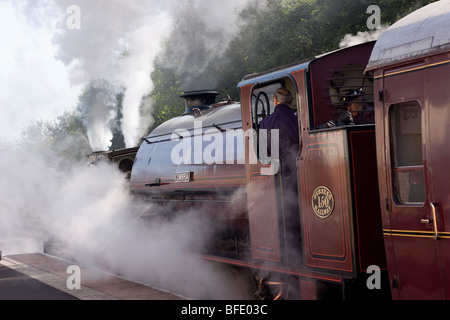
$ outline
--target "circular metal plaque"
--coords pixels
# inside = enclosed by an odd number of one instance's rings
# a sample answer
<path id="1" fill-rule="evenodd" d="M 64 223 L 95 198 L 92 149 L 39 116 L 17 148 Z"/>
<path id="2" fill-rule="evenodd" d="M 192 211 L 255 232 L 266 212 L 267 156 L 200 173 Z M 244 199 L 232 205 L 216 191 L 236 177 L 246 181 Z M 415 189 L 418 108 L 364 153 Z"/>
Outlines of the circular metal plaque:
<path id="1" fill-rule="evenodd" d="M 335 204 L 334 197 L 331 191 L 327 187 L 319 186 L 314 192 L 312 196 L 312 206 L 314 211 L 318 217 L 324 219 L 329 217 L 333 213 Z"/>

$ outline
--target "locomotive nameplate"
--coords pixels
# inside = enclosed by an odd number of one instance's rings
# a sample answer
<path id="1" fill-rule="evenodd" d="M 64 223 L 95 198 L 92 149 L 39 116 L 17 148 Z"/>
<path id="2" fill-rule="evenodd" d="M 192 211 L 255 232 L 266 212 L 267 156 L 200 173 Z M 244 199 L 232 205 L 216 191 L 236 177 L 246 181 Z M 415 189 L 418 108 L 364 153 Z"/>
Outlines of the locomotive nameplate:
<path id="1" fill-rule="evenodd" d="M 174 182 L 177 183 L 183 183 L 190 182 L 191 180 L 191 172 L 187 171 L 188 172 L 176 172 L 174 175 Z"/>
<path id="2" fill-rule="evenodd" d="M 333 213 L 334 209 L 335 202 L 334 201 L 334 197 L 332 193 L 328 188 L 321 186 L 316 189 L 313 194 L 312 199 L 312 206 L 313 210 L 318 217 L 324 219 L 329 217 Z"/>

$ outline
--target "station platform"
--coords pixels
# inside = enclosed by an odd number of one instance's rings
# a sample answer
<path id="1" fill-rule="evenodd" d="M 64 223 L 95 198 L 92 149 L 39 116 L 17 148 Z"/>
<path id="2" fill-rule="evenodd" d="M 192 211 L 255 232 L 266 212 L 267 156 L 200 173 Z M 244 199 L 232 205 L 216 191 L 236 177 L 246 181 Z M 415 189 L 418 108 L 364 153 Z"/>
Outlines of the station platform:
<path id="1" fill-rule="evenodd" d="M 42 253 L 34 253 L 32 254 L 22 254 L 3 256 L 0 262 L 0 300 L 167 300 L 186 300 L 184 298 L 172 293 L 159 290 L 144 284 L 133 282 L 118 276 L 80 266 L 80 288 L 69 289 L 67 282 L 72 273 L 68 273 L 68 267 L 77 264 Z"/>

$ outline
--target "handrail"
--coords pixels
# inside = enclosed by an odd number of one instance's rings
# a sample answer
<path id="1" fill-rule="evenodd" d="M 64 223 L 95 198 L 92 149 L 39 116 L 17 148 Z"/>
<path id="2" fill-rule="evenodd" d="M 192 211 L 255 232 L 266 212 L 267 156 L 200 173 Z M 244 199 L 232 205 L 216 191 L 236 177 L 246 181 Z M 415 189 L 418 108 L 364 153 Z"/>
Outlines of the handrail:
<path id="1" fill-rule="evenodd" d="M 437 218 L 436 211 L 436 207 L 434 203 L 432 202 L 430 202 L 431 209 L 432 211 L 434 234 L 434 240 L 438 240 L 438 234 L 437 221 L 436 216 Z"/>

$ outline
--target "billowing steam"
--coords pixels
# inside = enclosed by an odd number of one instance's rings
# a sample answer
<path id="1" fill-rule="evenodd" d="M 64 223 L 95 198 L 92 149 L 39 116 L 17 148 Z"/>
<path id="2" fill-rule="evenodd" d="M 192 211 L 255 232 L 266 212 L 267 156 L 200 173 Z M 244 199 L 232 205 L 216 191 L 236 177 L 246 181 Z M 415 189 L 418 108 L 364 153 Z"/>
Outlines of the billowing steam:
<path id="1" fill-rule="evenodd" d="M 113 132 L 107 128 L 113 127 L 117 114 L 117 101 L 115 97 L 117 93 L 117 88 L 104 81 L 93 81 L 80 96 L 78 108 L 82 116 L 83 123 L 86 128 L 87 133 L 91 148 L 95 151 L 100 151 L 107 150 L 107 142 L 111 141 L 113 137 Z"/>
<path id="2" fill-rule="evenodd" d="M 239 277 L 229 277 L 186 253 L 192 248 L 201 248 L 213 229 L 205 227 L 205 222 L 191 217 L 190 211 L 170 221 L 156 219 L 152 224 L 143 224 L 141 216 L 155 215 L 155 208 L 150 205 L 138 205 L 129 194 L 129 187 L 119 169 L 106 164 L 91 168 L 85 163 L 74 163 L 42 146 L 25 142 L 20 146 L 0 147 L 0 169 L 3 173 L 0 182 L 0 249 L 6 254 L 33 252 L 47 239 L 57 239 L 63 243 L 64 253 L 83 264 L 104 267 L 123 276 L 172 290 L 192 298 L 242 298 L 246 295 L 233 285 L 232 278 L 239 282 Z M 193 7 L 199 21 L 212 32 L 198 39 L 202 45 L 204 62 L 209 62 L 225 47 L 235 29 L 236 6 L 245 5 L 244 1 L 199 0 L 195 1 L 175 0 L 162 1 L 158 0 L 51 0 L 39 2 L 22 0 L 10 4 L 36 29 L 50 32 L 54 46 L 51 52 L 69 71 L 71 83 L 78 96 L 77 105 L 87 128 L 91 147 L 96 150 L 107 149 L 111 142 L 111 121 L 117 117 L 116 103 L 118 94 L 123 94 L 123 116 L 121 125 L 127 146 L 135 146 L 141 124 L 139 108 L 151 106 L 151 101 L 142 98 L 150 93 L 153 85 L 150 78 L 154 59 L 161 50 L 164 40 L 173 29 L 175 8 Z M 172 65 L 179 63 L 178 71 L 183 74 L 183 67 L 192 67 L 190 59 L 198 53 L 185 41 L 173 56 Z M 74 12 L 66 10 L 73 5 L 79 8 L 79 28 L 68 28 L 67 21 Z M 76 152 L 80 142 L 64 140 L 64 152 Z M 37 110 L 47 107 L 45 103 L 36 103 L 31 106 Z M 50 89 L 37 83 L 42 92 Z M 205 70 L 196 67 L 197 75 Z M 54 89 L 49 95 L 57 95 Z M 56 117 L 59 113 L 51 110 Z M 66 104 L 60 108 L 71 107 Z"/>
<path id="3" fill-rule="evenodd" d="M 208 68 L 211 64 L 220 65 L 224 58 L 223 55 L 233 37 L 240 29 L 239 9 L 249 1 L 237 0 L 222 1 L 218 0 L 189 0 L 177 2 L 181 4 L 175 7 L 175 15 L 180 18 L 172 24 L 174 32 L 171 36 L 172 43 L 168 43 L 166 50 L 161 58 L 163 64 L 174 70 L 182 88 L 186 91 L 208 89 L 215 89 L 219 75 L 210 73 Z"/>
<path id="4" fill-rule="evenodd" d="M 128 186 L 123 174 L 115 167 L 106 163 L 95 167 L 89 167 L 85 162 L 75 163 L 61 160 L 48 152 L 41 153 L 23 148 L 1 152 L 0 169 L 4 173 L 0 182 L 1 201 L 0 220 L 0 247 L 4 255 L 23 253 L 36 252 L 44 240 L 51 240 L 60 245 L 60 254 L 75 259 L 76 263 L 109 271 L 134 280 L 142 282 L 192 298 L 219 299 L 248 298 L 238 276 L 224 273 L 193 255 L 191 251 L 202 248 L 213 229 L 211 225 L 197 217 L 197 212 L 185 212 L 170 219 L 159 219 L 153 205 L 139 203 L 129 195 Z M 145 224 L 143 216 L 155 217 Z"/>
<path id="5" fill-rule="evenodd" d="M 356 35 L 350 34 L 346 34 L 344 38 L 339 44 L 339 48 L 344 48 L 364 43 L 377 40 L 381 35 L 384 31 L 386 31 L 389 26 L 385 25 L 384 25 L 380 27 L 382 28 L 372 31 L 366 31 L 362 32 L 362 31 L 358 32 Z"/>
<path id="6" fill-rule="evenodd" d="M 200 75 L 207 73 L 206 66 L 214 59 L 219 60 L 232 36 L 238 29 L 238 8 L 244 6 L 247 1 L 193 0 L 134 0 L 130 1 L 114 0 L 51 0 L 39 2 L 22 0 L 12 4 L 21 15 L 27 19 L 29 25 L 38 30 L 45 31 L 45 35 L 52 38 L 53 47 L 48 56 L 53 56 L 67 68 L 73 88 L 80 95 L 80 87 L 96 86 L 100 82 L 107 84 L 110 98 L 100 97 L 108 103 L 98 103 L 87 106 L 83 105 L 81 109 L 89 114 L 83 118 L 90 121 L 85 123 L 93 150 L 107 150 L 111 144 L 111 117 L 117 117 L 117 113 L 111 110 L 111 104 L 119 93 L 123 94 L 121 128 L 127 148 L 136 146 L 139 137 L 147 134 L 139 128 L 148 128 L 151 124 L 152 119 L 141 119 L 141 115 L 150 113 L 145 108 L 151 108 L 151 101 L 142 99 L 151 92 L 153 85 L 151 78 L 155 59 L 161 51 L 173 29 L 182 24 L 183 32 L 179 33 L 171 52 L 165 57 L 164 62 L 175 70 L 183 83 L 192 83 Z M 33 109 L 46 108 L 45 104 L 33 105 Z M 213 85 L 209 76 L 202 85 Z M 61 105 L 61 110 L 76 106 Z"/>
<path id="7" fill-rule="evenodd" d="M 97 1 L 80 0 L 76 1 L 58 1 L 54 3 L 64 13 L 74 2 L 79 9 L 79 28 L 69 29 L 66 24 L 66 19 L 71 19 L 70 15 L 61 21 L 60 32 L 55 36 L 54 41 L 60 48 L 56 57 L 72 68 L 75 82 L 89 83 L 100 80 L 109 82 L 117 91 L 111 94 L 112 98 L 124 89 L 122 129 L 126 145 L 130 147 L 135 146 L 139 135 L 140 117 L 139 111 L 142 99 L 146 95 L 153 89 L 150 75 L 153 69 L 153 60 L 160 51 L 163 38 L 170 32 L 171 18 L 169 17 L 170 3 L 156 0 L 125 1 L 115 0 L 101 0 Z M 110 129 L 107 110 L 92 111 L 91 115 L 98 115 L 93 120 L 96 130 L 100 129 L 98 123 L 103 122 L 103 130 L 107 132 L 99 135 L 108 138 Z M 102 146 L 95 144 L 92 149 L 108 149 L 110 140 L 105 139 Z M 107 104 L 98 104 L 95 108 L 108 108 Z M 88 126 L 88 133 L 93 128 Z M 73 20 L 77 18 L 75 11 Z M 100 133 L 95 131 L 92 136 Z"/>

